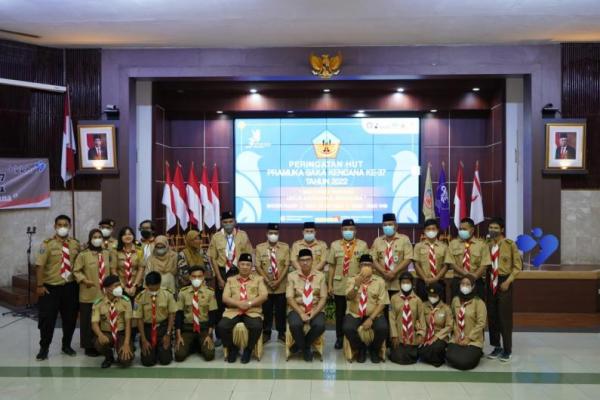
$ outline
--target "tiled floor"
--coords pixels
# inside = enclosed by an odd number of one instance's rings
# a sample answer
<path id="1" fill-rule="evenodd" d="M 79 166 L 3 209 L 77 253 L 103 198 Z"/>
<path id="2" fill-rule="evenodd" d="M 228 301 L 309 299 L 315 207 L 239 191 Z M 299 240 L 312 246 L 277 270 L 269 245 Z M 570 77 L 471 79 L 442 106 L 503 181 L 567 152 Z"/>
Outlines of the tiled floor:
<path id="1" fill-rule="evenodd" d="M 39 334 L 35 321 L 8 316 L 0 317 L 0 399 L 60 399 L 107 400 L 137 398 L 146 400 L 221 399 L 281 400 L 308 399 L 418 400 L 425 399 L 526 399 L 561 400 L 600 399 L 600 333 L 518 333 L 514 335 L 515 356 L 510 364 L 484 359 L 476 370 L 468 372 L 455 371 L 445 366 L 437 369 L 420 363 L 412 366 L 401 366 L 388 362 L 379 365 L 347 363 L 340 352 L 333 349 L 333 332 L 327 332 L 325 360 L 306 363 L 298 359 L 285 362 L 283 345 L 274 341 L 267 343 L 262 361 L 244 365 L 223 363 L 221 349 L 217 349 L 217 360 L 207 363 L 194 356 L 183 363 L 174 363 L 165 367 L 143 368 L 137 359 L 134 367 L 125 370 L 116 367 L 106 370 L 99 369 L 101 358 L 87 358 L 81 353 L 74 358 L 61 355 L 59 347 L 61 331 L 57 329 L 49 361 L 38 362 L 33 359 L 38 347 Z M 73 347 L 78 349 L 77 332 Z"/>

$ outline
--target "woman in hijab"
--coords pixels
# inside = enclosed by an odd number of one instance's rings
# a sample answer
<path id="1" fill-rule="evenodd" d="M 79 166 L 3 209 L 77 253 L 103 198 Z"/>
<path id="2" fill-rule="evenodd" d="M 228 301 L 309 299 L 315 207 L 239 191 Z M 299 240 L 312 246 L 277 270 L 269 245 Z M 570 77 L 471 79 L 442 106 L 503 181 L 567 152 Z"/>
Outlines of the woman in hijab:
<path id="1" fill-rule="evenodd" d="M 176 293 L 177 258 L 177 254 L 169 248 L 168 238 L 163 235 L 155 237 L 154 246 L 152 253 L 145 262 L 144 275 L 146 275 L 150 272 L 155 271 L 161 274 L 161 287 L 167 289 L 173 293 Z"/>
<path id="2" fill-rule="evenodd" d="M 189 268 L 199 266 L 205 271 L 205 280 L 210 281 L 211 276 L 206 276 L 207 269 L 205 268 L 206 264 L 205 253 L 202 248 L 202 238 L 200 232 L 191 229 L 185 236 L 185 246 L 182 251 L 179 252 L 178 257 L 178 262 L 179 274 L 178 279 L 180 287 L 186 286 L 190 284 L 189 275 Z"/>

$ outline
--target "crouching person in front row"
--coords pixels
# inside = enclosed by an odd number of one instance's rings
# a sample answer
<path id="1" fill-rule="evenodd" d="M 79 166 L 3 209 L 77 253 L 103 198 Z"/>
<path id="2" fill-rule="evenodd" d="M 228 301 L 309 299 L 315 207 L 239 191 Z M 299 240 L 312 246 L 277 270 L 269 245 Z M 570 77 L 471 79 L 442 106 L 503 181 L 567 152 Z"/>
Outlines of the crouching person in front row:
<path id="1" fill-rule="evenodd" d="M 183 361 L 193 352 L 200 353 L 207 362 L 215 359 L 215 347 L 212 339 L 213 329 L 215 325 L 217 305 L 214 290 L 206 285 L 203 266 L 192 266 L 189 270 L 191 285 L 183 287 L 179 292 L 178 299 L 178 309 L 175 324 L 176 330 L 175 361 L 179 362 Z"/>
<path id="2" fill-rule="evenodd" d="M 168 365 L 173 359 L 171 339 L 173 331 L 177 305 L 173 295 L 168 289 L 161 288 L 161 276 L 159 272 L 154 271 L 147 274 L 145 280 L 146 288 L 136 297 L 134 311 L 134 316 L 137 320 L 138 329 L 140 334 L 141 352 L 141 363 L 145 366 L 154 366 L 157 362 L 163 365 Z"/>
<path id="3" fill-rule="evenodd" d="M 131 335 L 131 330 L 132 308 L 129 298 L 123 295 L 123 289 L 118 277 L 114 275 L 110 275 L 103 279 L 104 296 L 96 301 L 92 308 L 92 329 L 96 337 L 94 343 L 96 350 L 106 357 L 100 366 L 103 368 L 108 368 L 115 362 L 113 348 L 117 354 L 117 361 L 122 367 L 126 367 L 130 366 L 134 357 L 130 341 Z"/>

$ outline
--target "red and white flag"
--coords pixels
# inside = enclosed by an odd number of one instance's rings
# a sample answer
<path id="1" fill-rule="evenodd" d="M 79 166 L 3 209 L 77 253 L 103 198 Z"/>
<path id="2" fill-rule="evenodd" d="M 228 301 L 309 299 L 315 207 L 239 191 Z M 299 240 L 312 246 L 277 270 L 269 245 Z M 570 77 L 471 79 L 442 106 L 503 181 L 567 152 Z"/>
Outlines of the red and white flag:
<path id="1" fill-rule="evenodd" d="M 210 191 L 206 166 L 203 166 L 201 181 L 200 186 L 200 196 L 202 205 L 204 208 L 204 222 L 208 228 L 210 228 L 215 225 L 215 217 L 212 202 L 211 189 Z"/>
<path id="2" fill-rule="evenodd" d="M 166 223 L 166 230 L 168 231 L 176 225 L 176 217 L 175 200 L 173 195 L 171 178 L 170 175 L 170 168 L 168 162 L 166 162 L 165 183 L 162 200 L 162 204 L 165 205 Z"/>
<path id="3" fill-rule="evenodd" d="M 464 189 L 463 166 L 462 161 L 461 161 L 458 168 L 457 179 L 454 201 L 454 223 L 458 230 L 460 226 L 460 221 L 467 216 L 467 210 L 465 194 Z"/>
<path id="4" fill-rule="evenodd" d="M 220 217 L 220 197 L 218 181 L 218 173 L 216 163 L 214 167 L 210 185 L 211 195 L 211 201 L 214 218 L 214 223 L 217 230 L 221 228 Z"/>
<path id="5" fill-rule="evenodd" d="M 477 160 L 476 164 L 473 182 L 471 198 L 470 213 L 470 217 L 476 225 L 484 221 L 484 213 L 479 175 L 479 163 Z"/>
<path id="6" fill-rule="evenodd" d="M 74 134 L 73 126 L 70 113 L 70 101 L 68 88 L 64 98 L 64 116 L 63 120 L 64 124 L 63 129 L 61 163 L 61 176 L 65 187 L 67 182 L 75 176 L 75 162 L 76 144 Z"/>
<path id="7" fill-rule="evenodd" d="M 188 177 L 188 182 L 186 188 L 187 199 L 189 212 L 189 217 L 190 223 L 197 226 L 198 230 L 203 230 L 202 206 L 201 205 L 199 184 L 194 170 L 194 163 L 192 162 L 189 172 Z"/>
<path id="8" fill-rule="evenodd" d="M 183 177 L 181 165 L 178 162 L 175 173 L 174 182 L 172 188 L 173 193 L 173 197 L 175 201 L 175 212 L 180 224 L 181 229 L 185 230 L 188 226 L 189 215 L 188 214 L 188 209 L 186 191 L 185 185 Z"/>

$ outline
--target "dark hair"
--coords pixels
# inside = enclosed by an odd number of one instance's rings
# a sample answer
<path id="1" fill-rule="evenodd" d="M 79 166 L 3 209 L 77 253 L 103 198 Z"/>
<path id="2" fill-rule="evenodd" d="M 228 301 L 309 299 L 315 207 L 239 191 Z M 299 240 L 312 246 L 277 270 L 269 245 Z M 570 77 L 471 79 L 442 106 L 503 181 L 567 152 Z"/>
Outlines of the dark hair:
<path id="1" fill-rule="evenodd" d="M 489 224 L 495 224 L 499 225 L 501 229 L 504 229 L 505 227 L 505 222 L 503 218 L 499 217 L 493 217 Z"/>
<path id="2" fill-rule="evenodd" d="M 467 217 L 466 217 L 461 219 L 460 223 L 467 223 L 472 227 L 476 226 L 475 225 L 474 221 L 471 218 Z"/>
<path id="3" fill-rule="evenodd" d="M 108 225 L 113 226 L 115 225 L 115 221 L 113 219 L 109 218 L 105 218 L 99 221 L 98 225 Z"/>
<path id="4" fill-rule="evenodd" d="M 96 247 L 92 245 L 92 238 L 95 233 L 99 233 L 102 236 L 101 230 L 97 228 L 93 228 L 95 229 L 91 229 L 88 235 L 88 240 L 87 244 L 88 248 L 92 249 L 93 250 L 102 250 L 102 247 Z"/>
<path id="5" fill-rule="evenodd" d="M 160 273 L 155 271 L 152 271 L 147 274 L 145 278 L 145 282 L 147 286 L 152 285 L 157 285 L 161 283 L 162 278 Z"/>
<path id="6" fill-rule="evenodd" d="M 194 272 L 199 271 L 203 272 L 203 275 L 206 272 L 204 268 L 203 267 L 198 265 L 193 265 L 195 266 L 190 266 L 188 270 L 188 274 L 190 274 Z"/>
<path id="7" fill-rule="evenodd" d="M 140 222 L 139 227 L 141 230 L 141 227 L 143 224 L 150 223 L 152 231 L 154 231 L 156 230 L 156 226 L 154 222 L 151 220 L 147 219 Z"/>
<path id="8" fill-rule="evenodd" d="M 124 244 L 122 240 L 122 236 L 123 236 L 128 232 L 126 231 L 130 231 L 133 236 L 133 239 L 135 243 L 136 237 L 135 232 L 133 228 L 129 226 L 125 226 L 120 229 L 120 230 L 117 237 L 118 244 L 117 245 L 117 249 L 118 251 L 122 251 L 124 247 Z"/>
<path id="9" fill-rule="evenodd" d="M 67 215 L 61 214 L 62 215 L 58 215 L 55 219 L 55 224 L 57 224 L 59 220 L 64 220 L 68 221 L 69 224 L 71 224 L 71 219 Z"/>
<path id="10" fill-rule="evenodd" d="M 439 230 L 439 224 L 437 220 L 435 219 L 426 219 L 424 223 L 424 228 L 427 228 L 428 226 L 435 225 Z"/>

